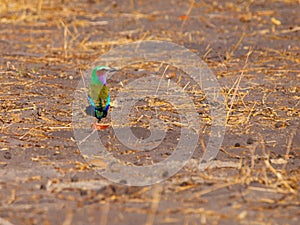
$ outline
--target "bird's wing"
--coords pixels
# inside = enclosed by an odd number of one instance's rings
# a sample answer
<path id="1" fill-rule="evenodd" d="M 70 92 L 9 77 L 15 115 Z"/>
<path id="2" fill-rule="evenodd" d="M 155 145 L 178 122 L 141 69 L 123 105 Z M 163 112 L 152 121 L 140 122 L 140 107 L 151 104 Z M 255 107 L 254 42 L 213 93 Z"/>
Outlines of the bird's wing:
<path id="1" fill-rule="evenodd" d="M 104 85 L 98 78 L 96 74 L 97 70 L 97 67 L 92 71 L 91 80 L 89 91 L 89 98 L 91 105 L 93 105 L 95 107 L 102 107 L 101 102 L 99 97 L 102 89 L 103 89 Z"/>
<path id="2" fill-rule="evenodd" d="M 102 107 L 101 100 L 100 101 L 101 92 L 104 86 L 103 84 L 91 84 L 90 86 L 89 95 L 90 103 L 95 107 Z"/>
<path id="3" fill-rule="evenodd" d="M 108 107 L 106 106 L 110 105 L 110 98 L 109 91 L 106 85 L 103 85 L 103 86 L 99 94 L 98 99 L 100 99 L 101 103 L 102 101 L 102 106 Z"/>

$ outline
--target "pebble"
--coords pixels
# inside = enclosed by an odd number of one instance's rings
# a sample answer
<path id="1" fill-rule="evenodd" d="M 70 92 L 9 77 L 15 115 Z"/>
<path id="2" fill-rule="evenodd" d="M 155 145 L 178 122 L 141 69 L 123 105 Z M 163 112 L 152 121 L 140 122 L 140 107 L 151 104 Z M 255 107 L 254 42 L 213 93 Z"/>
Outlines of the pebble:
<path id="1" fill-rule="evenodd" d="M 281 121 L 278 121 L 277 123 L 276 121 L 275 128 L 283 128 L 285 125 L 285 123 Z"/>
<path id="2" fill-rule="evenodd" d="M 234 147 L 240 147 L 241 146 L 240 143 L 235 143 Z"/>
<path id="3" fill-rule="evenodd" d="M 9 160 L 10 158 L 11 160 L 12 156 L 10 152 L 6 151 L 4 154 L 4 158 Z"/>
<path id="4" fill-rule="evenodd" d="M 254 139 L 251 137 L 248 138 L 246 143 L 249 144 L 249 145 L 254 143 Z"/>

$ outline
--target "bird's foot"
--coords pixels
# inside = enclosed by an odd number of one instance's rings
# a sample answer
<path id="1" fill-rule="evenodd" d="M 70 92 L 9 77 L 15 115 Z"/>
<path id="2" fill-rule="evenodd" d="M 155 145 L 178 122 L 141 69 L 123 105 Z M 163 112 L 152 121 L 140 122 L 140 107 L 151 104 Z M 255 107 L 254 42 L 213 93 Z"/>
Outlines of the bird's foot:
<path id="1" fill-rule="evenodd" d="M 98 130 L 103 130 L 109 127 L 109 125 L 107 124 L 94 123 L 93 125 L 93 129 Z"/>

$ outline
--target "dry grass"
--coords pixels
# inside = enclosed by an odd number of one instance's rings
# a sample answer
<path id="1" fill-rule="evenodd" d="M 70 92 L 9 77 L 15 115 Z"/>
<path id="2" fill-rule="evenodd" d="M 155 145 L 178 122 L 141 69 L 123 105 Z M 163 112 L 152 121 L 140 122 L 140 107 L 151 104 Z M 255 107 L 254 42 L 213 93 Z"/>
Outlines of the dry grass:
<path id="1" fill-rule="evenodd" d="M 251 12 L 248 4 L 208 4 L 191 1 L 185 5 L 182 15 L 160 15 L 159 11 L 146 13 L 138 9 L 140 1 L 131 0 L 129 4 L 130 12 L 113 13 L 108 3 L 99 14 L 90 11 L 92 7 L 87 7 L 85 2 L 77 1 L 77 8 L 67 2 L 50 0 L 26 1 L 14 1 L 0 0 L 1 42 L 3 58 L 0 65 L 1 96 L 0 129 L 1 134 L 0 153 L 17 150 L 19 155 L 31 148 L 35 151 L 27 158 L 36 167 L 52 164 L 60 174 L 79 173 L 84 172 L 90 174 L 92 170 L 83 163 L 73 159 L 77 147 L 72 139 L 64 136 L 73 130 L 70 122 L 72 95 L 78 81 L 94 59 L 118 45 L 129 43 L 139 40 L 171 40 L 181 44 L 192 43 L 201 43 L 201 48 L 192 51 L 203 51 L 203 58 L 215 72 L 224 85 L 223 93 L 226 99 L 228 133 L 246 139 L 249 135 L 254 137 L 254 143 L 243 145 L 239 148 L 232 148 L 236 140 L 228 139 L 220 153 L 221 161 L 201 172 L 194 166 L 188 165 L 179 173 L 161 185 L 156 185 L 153 189 L 146 187 L 130 193 L 120 194 L 116 193 L 100 196 L 92 190 L 85 196 L 78 196 L 77 188 L 67 187 L 58 193 L 45 193 L 55 201 L 59 199 L 67 204 L 80 197 L 81 204 L 105 203 L 102 209 L 101 224 L 110 224 L 109 212 L 115 210 L 115 204 L 136 203 L 146 203 L 144 207 L 130 207 L 118 208 L 120 217 L 124 213 L 134 213 L 147 214 L 146 225 L 156 224 L 156 219 L 168 223 L 178 223 L 183 222 L 177 217 L 184 217 L 185 224 L 190 224 L 189 219 L 193 216 L 205 223 L 226 219 L 237 222 L 250 221 L 254 220 L 258 223 L 264 223 L 266 218 L 253 218 L 260 210 L 269 213 L 272 207 L 276 217 L 284 210 L 299 206 L 299 156 L 298 127 L 290 127 L 289 124 L 299 124 L 299 88 L 297 84 L 299 77 L 299 47 L 292 45 L 283 49 L 267 42 L 271 40 L 282 45 L 289 41 L 298 40 L 299 27 L 295 25 L 290 29 L 284 25 L 284 19 L 272 9 Z M 234 15 L 253 29 L 229 37 L 234 39 L 220 49 L 211 40 L 199 38 L 206 33 L 195 29 L 188 30 L 194 20 L 202 20 L 206 27 L 222 32 L 224 28 L 217 25 L 222 20 L 227 21 Z M 192 96 L 199 111 L 204 112 L 200 118 L 208 128 L 212 119 L 208 114 L 209 108 L 200 90 L 195 88 L 179 74 L 173 77 L 166 67 L 161 64 L 155 68 L 145 65 L 134 65 L 140 69 L 161 71 L 161 79 L 170 76 Z M 164 112 L 175 111 L 168 103 L 152 100 L 135 109 L 142 114 L 130 121 L 131 126 L 150 120 L 143 113 L 159 107 Z M 157 21 L 161 20 L 165 23 L 178 24 L 178 30 L 166 29 L 149 31 L 140 26 L 121 29 L 121 24 L 115 24 L 117 19 L 130 23 L 142 25 L 142 21 Z M 31 206 L 27 196 L 30 190 L 25 188 L 26 194 L 20 196 L 16 189 L 12 189 L 9 194 L 0 192 L 3 197 L 2 204 L 15 209 L 14 202 L 24 200 L 26 207 Z M 204 201 L 214 201 L 221 194 L 228 203 L 229 214 L 220 213 L 218 206 L 212 207 Z M 161 113 L 160 118 L 164 119 L 169 127 L 182 127 L 182 123 L 171 117 Z M 72 211 L 66 211 L 63 224 L 71 224 L 75 216 Z M 210 17 L 200 18 L 196 14 L 199 7 L 206 7 Z M 111 89 L 116 92 L 126 85 L 127 80 L 122 80 Z M 161 206 L 166 202 L 180 199 L 183 205 Z M 56 165 L 56 154 L 70 160 Z M 206 129 L 200 137 L 200 144 L 203 150 L 206 144 L 204 138 Z M 0 166 L 9 166 L 10 162 L 1 157 Z M 13 188 L 21 188 L 23 184 L 13 181 Z M 279 138 L 279 131 L 286 132 L 286 136 L 283 140 Z M 276 136 L 271 139 L 266 130 L 271 130 Z M 5 209 L 0 209 L 0 216 L 7 215 Z M 300 4 L 295 1 L 287 1 L 283 4 Z M 39 152 L 47 150 L 47 154 L 39 156 Z M 53 137 L 54 132 L 61 132 L 58 137 Z M 62 183 L 67 181 L 48 178 Z M 224 9 L 229 15 L 221 14 Z M 253 45 L 253 40 L 257 39 L 258 43 Z M 254 26 L 259 22 L 262 27 Z M 13 30 L 15 26 L 19 27 L 17 31 Z M 232 199 L 225 198 L 230 194 Z M 206 48 L 202 49 L 204 41 Z"/>

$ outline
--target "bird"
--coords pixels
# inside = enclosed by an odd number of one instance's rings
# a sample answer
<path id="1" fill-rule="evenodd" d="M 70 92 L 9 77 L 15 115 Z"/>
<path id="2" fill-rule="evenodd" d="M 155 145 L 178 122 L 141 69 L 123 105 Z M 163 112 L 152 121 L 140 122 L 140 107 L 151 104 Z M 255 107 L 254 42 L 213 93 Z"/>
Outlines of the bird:
<path id="1" fill-rule="evenodd" d="M 106 66 L 96 66 L 93 70 L 91 74 L 91 78 L 90 85 L 88 93 L 88 100 L 92 111 L 91 114 L 98 119 L 98 122 L 94 124 L 94 128 L 97 129 L 102 129 L 107 128 L 107 124 L 106 126 L 100 124 L 101 119 L 107 117 L 108 112 L 110 107 L 110 95 L 109 90 L 107 86 L 107 74 L 110 73 L 114 72 L 117 70 L 115 68 L 111 68 Z"/>

